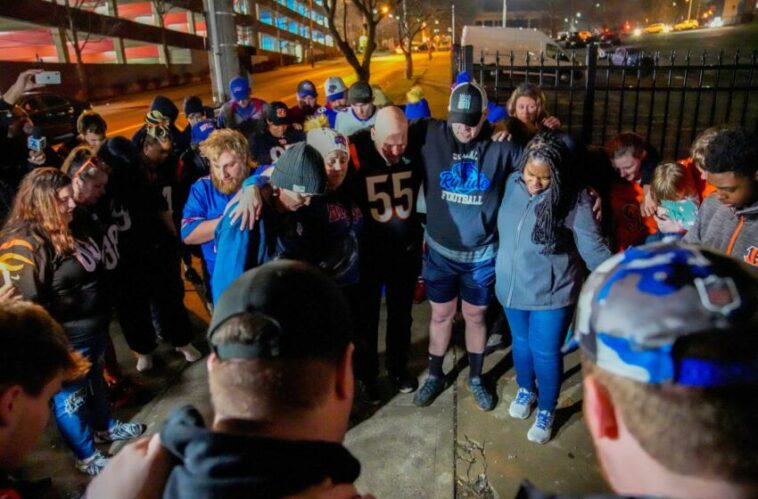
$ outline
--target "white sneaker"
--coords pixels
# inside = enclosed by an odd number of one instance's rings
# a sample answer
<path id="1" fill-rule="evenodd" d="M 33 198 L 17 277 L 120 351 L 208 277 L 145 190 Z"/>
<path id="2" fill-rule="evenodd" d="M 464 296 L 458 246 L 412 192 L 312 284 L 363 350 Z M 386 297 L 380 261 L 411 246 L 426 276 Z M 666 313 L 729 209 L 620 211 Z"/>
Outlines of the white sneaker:
<path id="1" fill-rule="evenodd" d="M 532 406 L 536 399 L 536 395 L 532 392 L 524 388 L 519 388 L 515 398 L 510 405 L 509 410 L 510 416 L 517 419 L 527 419 L 530 414 Z"/>
<path id="2" fill-rule="evenodd" d="M 107 464 L 108 460 L 100 451 L 96 451 L 93 455 L 85 459 L 76 461 L 76 466 L 79 471 L 91 476 L 95 476 L 99 474 Z"/>
<path id="3" fill-rule="evenodd" d="M 136 369 L 140 372 L 144 372 L 152 369 L 154 365 L 153 358 L 152 354 L 137 354 L 137 362 Z"/>
<path id="4" fill-rule="evenodd" d="M 554 411 L 543 410 L 539 410 L 534 423 L 527 433 L 528 440 L 539 444 L 546 444 L 550 439 L 552 431 L 552 427 L 554 420 Z"/>
<path id="5" fill-rule="evenodd" d="M 202 358 L 201 352 L 194 347 L 190 342 L 186 346 L 176 347 L 176 351 L 183 354 L 187 362 L 194 362 Z"/>

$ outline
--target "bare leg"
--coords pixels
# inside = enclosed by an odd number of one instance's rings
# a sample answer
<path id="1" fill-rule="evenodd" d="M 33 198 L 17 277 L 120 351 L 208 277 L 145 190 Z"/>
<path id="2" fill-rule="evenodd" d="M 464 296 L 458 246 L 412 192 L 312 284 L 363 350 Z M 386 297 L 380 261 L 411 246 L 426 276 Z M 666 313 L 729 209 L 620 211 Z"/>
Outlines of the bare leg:
<path id="1" fill-rule="evenodd" d="M 462 303 L 462 312 L 465 322 L 465 332 L 466 348 L 468 352 L 478 354 L 484 352 L 486 343 L 486 323 L 485 318 L 487 306 L 472 305 L 464 300 Z"/>
<path id="2" fill-rule="evenodd" d="M 429 353 L 438 356 L 444 356 L 449 345 L 452 333 L 452 327 L 457 305 L 457 298 L 448 302 L 442 303 L 430 302 L 432 311 L 430 323 L 430 336 Z"/>

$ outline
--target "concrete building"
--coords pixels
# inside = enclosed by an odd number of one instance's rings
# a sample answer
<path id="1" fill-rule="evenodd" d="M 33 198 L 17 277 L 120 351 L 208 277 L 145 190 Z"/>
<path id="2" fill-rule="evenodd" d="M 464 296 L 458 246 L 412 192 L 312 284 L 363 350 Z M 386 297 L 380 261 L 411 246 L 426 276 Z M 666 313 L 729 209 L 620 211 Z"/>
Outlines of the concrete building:
<path id="1" fill-rule="evenodd" d="M 208 78 L 207 28 L 202 0 L 24 0 L 0 2 L 0 88 L 5 88 L 21 69 L 42 64 L 47 69 L 61 70 L 65 83 L 76 79 L 74 67 L 78 61 L 84 62 L 85 73 L 91 75 L 88 94 L 94 98 Z M 334 42 L 328 34 L 322 0 L 232 0 L 241 65 L 251 71 L 256 68 L 307 61 L 311 47 L 315 58 L 336 54 Z"/>

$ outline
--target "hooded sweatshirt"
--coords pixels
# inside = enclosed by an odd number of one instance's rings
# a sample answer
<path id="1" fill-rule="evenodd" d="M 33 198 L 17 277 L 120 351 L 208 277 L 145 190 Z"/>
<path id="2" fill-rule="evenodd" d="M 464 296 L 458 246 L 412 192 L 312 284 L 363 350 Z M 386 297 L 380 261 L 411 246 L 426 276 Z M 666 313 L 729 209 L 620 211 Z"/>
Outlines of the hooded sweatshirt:
<path id="1" fill-rule="evenodd" d="M 427 232 L 425 238 L 428 245 L 448 259 L 466 263 L 482 262 L 494 258 L 497 248 L 497 215 L 505 188 L 505 181 L 509 173 L 515 169 L 521 153 L 520 147 L 509 142 L 495 142 L 490 139 L 491 127 L 484 126 L 477 137 L 465 144 L 458 142 L 446 121 L 427 119 L 413 123 L 409 131 L 409 144 L 420 145 L 426 177 L 424 184 L 428 216 Z"/>
<path id="2" fill-rule="evenodd" d="M 745 208 L 737 210 L 722 203 L 714 196 L 708 196 L 701 205 L 694 226 L 688 231 L 683 240 L 684 242 L 698 245 L 721 252 L 754 266 L 758 266 L 758 201 Z"/>
<path id="3" fill-rule="evenodd" d="M 201 415 L 192 406 L 185 406 L 173 412 L 160 432 L 161 442 L 178 462 L 170 474 L 164 490 L 163 498 L 278 498 L 294 494 L 329 479 L 335 484 L 351 484 L 360 476 L 360 462 L 340 444 L 325 441 L 283 440 L 247 435 L 215 432 L 206 428 Z"/>

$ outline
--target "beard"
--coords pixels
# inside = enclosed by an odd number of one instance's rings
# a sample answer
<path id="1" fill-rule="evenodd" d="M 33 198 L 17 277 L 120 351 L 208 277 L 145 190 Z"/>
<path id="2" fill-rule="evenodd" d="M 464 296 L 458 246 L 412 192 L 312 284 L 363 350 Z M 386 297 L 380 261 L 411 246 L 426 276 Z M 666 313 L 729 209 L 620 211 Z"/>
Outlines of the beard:
<path id="1" fill-rule="evenodd" d="M 233 178 L 226 180 L 220 178 L 213 174 L 212 173 L 211 179 L 214 186 L 217 190 L 223 194 L 231 194 L 236 193 L 240 189 L 243 182 L 245 178 Z"/>

